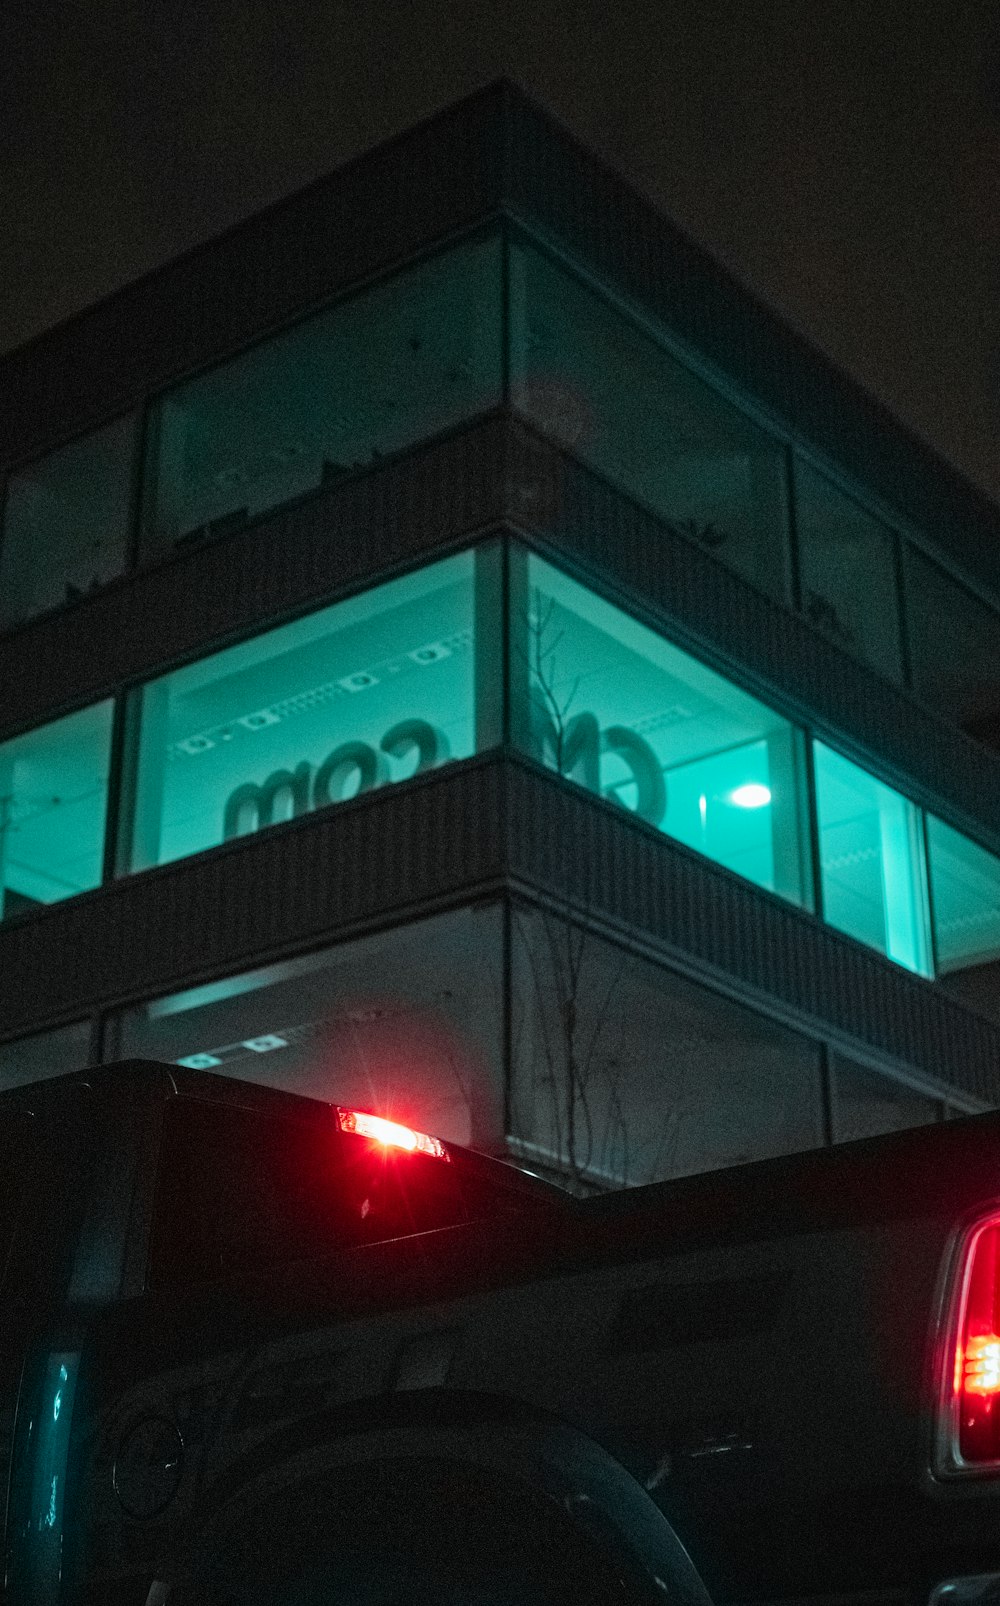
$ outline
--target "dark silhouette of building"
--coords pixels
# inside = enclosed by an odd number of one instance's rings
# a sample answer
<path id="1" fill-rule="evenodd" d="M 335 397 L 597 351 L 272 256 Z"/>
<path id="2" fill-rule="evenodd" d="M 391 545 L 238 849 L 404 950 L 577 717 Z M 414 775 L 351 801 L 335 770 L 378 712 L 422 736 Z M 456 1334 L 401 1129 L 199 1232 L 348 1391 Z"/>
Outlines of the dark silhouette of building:
<path id="1" fill-rule="evenodd" d="M 0 359 L 0 440 L 7 464 L 0 567 L 0 1083 L 130 1054 L 201 1065 L 372 1108 L 593 1185 L 636 1181 L 829 1142 L 996 1104 L 1000 1090 L 1000 602 L 986 554 L 1000 538 L 999 510 L 514 88 L 496 84 Z"/>

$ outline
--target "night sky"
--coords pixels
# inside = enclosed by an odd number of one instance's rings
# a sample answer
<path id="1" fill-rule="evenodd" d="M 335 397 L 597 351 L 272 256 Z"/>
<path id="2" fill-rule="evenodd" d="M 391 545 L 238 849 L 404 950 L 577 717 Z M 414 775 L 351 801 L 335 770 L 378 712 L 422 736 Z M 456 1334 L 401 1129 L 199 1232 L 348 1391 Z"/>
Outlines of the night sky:
<path id="1" fill-rule="evenodd" d="M 464 0 L 281 0 L 5 0 L 0 31 L 0 350 L 13 345 L 502 72 L 515 77 L 944 453 L 1000 498 L 1000 349 L 997 259 L 1000 239 L 1000 9 L 994 4 L 890 0 L 652 3 L 640 0 L 498 0 L 496 7 Z"/>

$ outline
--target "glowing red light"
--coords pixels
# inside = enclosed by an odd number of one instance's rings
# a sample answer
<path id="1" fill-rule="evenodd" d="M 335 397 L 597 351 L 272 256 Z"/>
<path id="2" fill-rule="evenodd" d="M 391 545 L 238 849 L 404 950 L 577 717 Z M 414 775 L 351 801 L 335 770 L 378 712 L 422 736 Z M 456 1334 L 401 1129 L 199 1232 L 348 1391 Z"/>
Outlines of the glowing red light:
<path id="1" fill-rule="evenodd" d="M 1000 1466 L 1000 1308 L 1000 1216 L 994 1214 L 971 1231 L 962 1255 L 955 1337 L 953 1383 L 952 1450 L 957 1466 L 995 1470 Z"/>
<path id="2" fill-rule="evenodd" d="M 973 1336 L 967 1341 L 962 1372 L 962 1386 L 966 1394 L 992 1395 L 1000 1392 L 1000 1337 L 994 1334 Z"/>
<path id="3" fill-rule="evenodd" d="M 440 1140 L 396 1122 L 366 1112 L 338 1109 L 337 1116 L 340 1129 L 344 1132 L 372 1139 L 386 1146 L 423 1154 L 449 1161 L 450 1156 Z"/>

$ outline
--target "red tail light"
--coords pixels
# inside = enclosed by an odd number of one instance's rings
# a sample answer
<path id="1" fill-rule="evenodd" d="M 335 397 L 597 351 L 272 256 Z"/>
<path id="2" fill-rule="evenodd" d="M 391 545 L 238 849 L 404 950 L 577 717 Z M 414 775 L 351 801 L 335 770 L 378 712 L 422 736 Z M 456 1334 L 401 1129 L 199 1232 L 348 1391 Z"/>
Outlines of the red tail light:
<path id="1" fill-rule="evenodd" d="M 949 1326 L 951 1361 L 945 1383 L 942 1418 L 941 1471 L 1000 1470 L 1000 1211 L 973 1226 L 964 1239 L 956 1264 L 952 1313 Z"/>
<path id="2" fill-rule="evenodd" d="M 450 1156 L 440 1140 L 396 1122 L 365 1112 L 337 1109 L 338 1123 L 342 1131 L 374 1140 L 386 1146 L 421 1153 L 449 1161 Z"/>

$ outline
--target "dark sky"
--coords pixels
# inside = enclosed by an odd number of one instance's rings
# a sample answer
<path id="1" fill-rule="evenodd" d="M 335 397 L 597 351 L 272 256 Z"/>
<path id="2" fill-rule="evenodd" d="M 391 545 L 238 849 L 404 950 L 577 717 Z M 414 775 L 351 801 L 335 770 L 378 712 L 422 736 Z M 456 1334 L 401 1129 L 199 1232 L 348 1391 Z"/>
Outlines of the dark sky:
<path id="1" fill-rule="evenodd" d="M 995 3 L 921 0 L 726 0 L 494 0 L 326 0 L 6 0 L 0 20 L 0 349 L 7 348 L 502 71 L 516 77 L 902 416 L 999 498 L 1000 346 L 997 260 L 1000 243 L 1000 11 Z"/>

